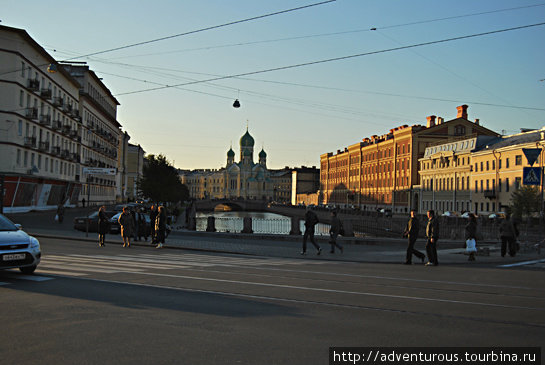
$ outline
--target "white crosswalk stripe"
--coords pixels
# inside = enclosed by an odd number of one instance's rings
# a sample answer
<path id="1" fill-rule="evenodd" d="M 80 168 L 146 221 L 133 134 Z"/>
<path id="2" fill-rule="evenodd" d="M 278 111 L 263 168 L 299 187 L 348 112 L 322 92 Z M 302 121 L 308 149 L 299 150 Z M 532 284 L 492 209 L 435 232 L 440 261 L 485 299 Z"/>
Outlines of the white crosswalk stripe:
<path id="1" fill-rule="evenodd" d="M 23 281 L 42 282 L 52 280 L 54 278 L 45 276 L 37 275 L 25 275 L 20 273 L 16 271 L 8 270 L 10 271 L 2 271 L 0 275 L 1 275 L 2 280 L 11 280 L 9 281 L 4 281 L 0 282 L 0 286 L 6 286 L 11 285 L 19 281 Z"/>
<path id="2" fill-rule="evenodd" d="M 309 260 L 283 259 L 260 257 L 213 256 L 209 255 L 187 254 L 134 254 L 112 255 L 103 254 L 91 255 L 76 254 L 64 255 L 44 255 L 37 271 L 42 274 L 77 276 L 83 276 L 95 273 L 113 274 L 118 273 L 140 273 L 155 270 L 184 269 L 218 267 L 253 267 L 287 265 L 314 264 L 321 262 Z"/>

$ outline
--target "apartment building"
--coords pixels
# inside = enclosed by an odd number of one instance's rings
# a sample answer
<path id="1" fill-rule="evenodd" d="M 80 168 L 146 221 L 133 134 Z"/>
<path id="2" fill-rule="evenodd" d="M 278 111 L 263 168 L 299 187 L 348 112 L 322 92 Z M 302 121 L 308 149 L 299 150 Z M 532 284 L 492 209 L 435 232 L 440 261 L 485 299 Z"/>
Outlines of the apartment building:
<path id="1" fill-rule="evenodd" d="M 387 134 L 365 138 L 360 142 L 333 153 L 327 153 L 320 156 L 321 163 L 320 180 L 324 203 L 342 206 L 355 205 L 364 210 L 372 210 L 382 208 L 390 208 L 395 212 L 405 212 L 412 208 L 416 208 L 420 198 L 420 190 L 412 187 L 420 185 L 419 166 L 419 159 L 423 157 L 427 147 L 438 142 L 461 137 L 479 135 L 498 136 L 498 134 L 480 125 L 479 120 L 473 122 L 468 119 L 468 105 L 457 106 L 457 118 L 447 121 L 434 115 L 427 117 L 427 125 L 404 125 L 390 130 Z"/>
<path id="2" fill-rule="evenodd" d="M 82 168 L 81 174 L 83 183 L 81 194 L 92 205 L 110 204 L 116 202 L 117 196 L 116 176 L 118 172 L 112 173 L 118 166 L 119 149 L 124 146 L 120 143 L 122 137 L 121 124 L 116 120 L 118 102 L 101 80 L 88 66 L 80 64 L 68 64 L 64 63 L 58 66 L 69 72 L 81 85 L 79 92 L 79 114 L 82 118 L 79 134 L 81 144 L 80 161 Z"/>
<path id="3" fill-rule="evenodd" d="M 144 156 L 145 152 L 141 146 L 137 145 L 130 144 L 128 145 L 127 178 L 127 191 L 126 195 L 129 200 L 135 200 L 139 198 L 137 185 L 138 181 L 143 175 Z"/>
<path id="4" fill-rule="evenodd" d="M 48 67 L 57 62 L 22 29 L 0 26 L 0 157 L 0 173 L 4 178 L 4 188 L 3 205 L 5 212 L 27 211 L 31 209 L 47 209 L 62 204 L 76 204 L 80 195 L 82 185 L 81 166 L 81 138 L 83 129 L 79 103 L 79 82 L 64 69 L 60 68 L 54 73 L 48 72 Z"/>

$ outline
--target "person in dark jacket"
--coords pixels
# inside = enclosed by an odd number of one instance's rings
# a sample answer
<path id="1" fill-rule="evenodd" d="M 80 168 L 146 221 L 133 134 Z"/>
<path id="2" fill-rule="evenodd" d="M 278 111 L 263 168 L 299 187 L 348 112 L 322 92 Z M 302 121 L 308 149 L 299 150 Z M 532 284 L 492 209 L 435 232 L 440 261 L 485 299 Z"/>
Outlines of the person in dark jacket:
<path id="1" fill-rule="evenodd" d="M 426 231 L 426 235 L 427 239 L 426 250 L 428 258 L 428 263 L 427 261 L 426 266 L 438 266 L 437 247 L 437 243 L 439 236 L 439 223 L 435 215 L 434 209 L 427 212 L 428 220 Z"/>
<path id="2" fill-rule="evenodd" d="M 465 237 L 466 241 L 473 239 L 476 243 L 477 229 L 477 223 L 476 216 L 473 214 L 469 214 L 469 221 L 467 225 L 465 227 Z M 470 253 L 469 251 L 469 256 L 468 261 L 475 261 L 475 251 L 471 251 Z"/>
<path id="3" fill-rule="evenodd" d="M 63 222 L 65 209 L 64 206 L 64 204 L 59 204 L 57 208 L 57 212 L 56 213 L 57 217 L 57 221 L 59 224 Z"/>
<path id="4" fill-rule="evenodd" d="M 424 254 L 414 248 L 419 232 L 419 221 L 416 215 L 416 210 L 411 210 L 410 214 L 410 218 L 404 231 L 404 237 L 408 237 L 408 245 L 406 255 L 406 259 L 404 264 L 408 265 L 412 265 L 412 256 L 413 254 L 424 262 L 425 256 Z"/>
<path id="5" fill-rule="evenodd" d="M 155 223 L 157 215 L 157 212 L 156 205 L 152 205 L 150 209 L 150 214 L 149 212 L 150 218 L 150 226 L 151 233 L 150 231 L 151 240 L 151 244 L 154 245 L 156 244 L 155 237 Z"/>
<path id="6" fill-rule="evenodd" d="M 109 219 L 105 212 L 106 208 L 105 206 L 101 206 L 99 209 L 98 216 L 98 228 L 99 240 L 99 244 L 100 248 L 105 246 L 105 236 L 107 233 L 109 229 Z"/>
<path id="7" fill-rule="evenodd" d="M 509 214 L 506 215 L 501 224 L 499 229 L 500 231 L 500 235 L 502 243 L 501 248 L 501 256 L 505 258 L 506 251 L 508 250 L 510 256 L 513 257 L 516 255 L 516 243 L 517 231 Z"/>
<path id="8" fill-rule="evenodd" d="M 311 242 L 317 250 L 317 255 L 320 255 L 322 251 L 320 247 L 316 242 L 314 236 L 315 230 L 315 226 L 318 222 L 318 218 L 315 212 L 308 206 L 305 215 L 305 230 L 303 238 L 303 245 L 301 254 L 304 255 L 306 254 L 306 246 L 307 248 L 306 242 L 309 237 Z"/>
<path id="9" fill-rule="evenodd" d="M 335 251 L 335 247 L 337 247 L 343 254 L 343 247 L 339 244 L 337 242 L 337 238 L 338 236 L 341 232 L 342 223 L 338 217 L 336 211 L 332 211 L 331 214 L 331 218 L 330 231 L 329 230 L 330 235 L 330 239 L 329 243 L 331 244 L 331 248 L 330 253 L 334 253 Z"/>
<path id="10" fill-rule="evenodd" d="M 134 221 L 128 207 L 125 206 L 121 215 L 119 216 L 118 221 L 121 227 L 121 235 L 123 239 L 123 247 L 130 247 L 130 239 L 133 234 L 134 228 Z"/>
<path id="11" fill-rule="evenodd" d="M 166 229 L 166 223 L 167 217 L 165 209 L 163 206 L 159 206 L 158 211 L 155 222 L 155 236 L 156 236 L 155 240 L 157 244 L 156 248 L 162 248 L 165 241 Z"/>

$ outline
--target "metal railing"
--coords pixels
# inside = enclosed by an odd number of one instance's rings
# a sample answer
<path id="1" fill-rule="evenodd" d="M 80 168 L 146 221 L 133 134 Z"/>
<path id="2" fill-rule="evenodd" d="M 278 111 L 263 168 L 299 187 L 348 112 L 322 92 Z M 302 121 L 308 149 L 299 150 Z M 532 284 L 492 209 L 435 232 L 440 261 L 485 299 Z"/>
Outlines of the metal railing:
<path id="1" fill-rule="evenodd" d="M 291 220 L 288 218 L 252 218 L 252 229 L 254 234 L 270 234 L 289 235 L 291 230 Z M 240 233 L 243 229 L 243 217 L 215 217 L 215 228 L 217 232 Z M 208 222 L 208 217 L 196 217 L 196 231 L 206 231 Z M 330 226 L 328 224 L 318 223 L 315 227 L 315 235 L 329 235 L 329 230 Z M 300 222 L 300 229 L 303 234 L 305 230 L 303 219 Z"/>

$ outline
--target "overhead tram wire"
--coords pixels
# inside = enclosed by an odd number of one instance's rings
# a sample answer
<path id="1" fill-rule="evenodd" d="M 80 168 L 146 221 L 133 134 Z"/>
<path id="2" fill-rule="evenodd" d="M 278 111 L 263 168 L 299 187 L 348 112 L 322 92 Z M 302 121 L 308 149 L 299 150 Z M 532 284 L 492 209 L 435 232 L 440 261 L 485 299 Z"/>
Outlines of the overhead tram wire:
<path id="1" fill-rule="evenodd" d="M 253 17 L 208 27 L 164 37 L 123 46 L 113 48 L 97 52 L 91 53 L 67 60 L 68 61 L 72 59 L 88 57 L 111 52 L 143 45 L 179 37 L 193 34 L 242 23 L 256 20 L 277 15 L 309 8 L 334 2 L 337 0 L 327 0 L 320 2 L 275 12 Z"/>
<path id="2" fill-rule="evenodd" d="M 211 46 L 207 46 L 195 48 L 161 52 L 115 57 L 110 59 L 118 59 L 151 56 L 206 50 L 221 48 L 225 48 L 249 45 L 269 43 L 305 39 L 331 36 L 356 33 L 359 33 L 371 31 L 368 27 L 364 29 L 359 29 L 335 32 L 327 33 L 304 35 L 291 37 L 235 43 Z M 461 18 L 465 18 L 482 15 L 511 11 L 535 7 L 545 6 L 545 3 L 531 5 L 487 11 L 482 12 L 458 15 L 440 18 L 430 19 L 399 24 L 383 26 L 379 26 L 373 29 L 388 29 L 429 23 Z"/>
<path id="3" fill-rule="evenodd" d="M 366 56 L 385 53 L 407 49 L 443 43 L 459 40 L 466 39 L 523 29 L 545 25 L 545 22 L 533 24 L 503 29 L 498 30 L 456 37 L 433 41 L 425 42 L 382 50 L 332 58 L 321 60 L 267 69 L 231 75 L 224 76 L 178 84 L 139 90 L 117 94 L 116 96 L 128 95 L 176 87 L 180 86 L 184 86 L 234 78 L 258 74 L 290 69 L 331 62 L 344 60 Z"/>
<path id="4" fill-rule="evenodd" d="M 161 41 L 211 30 L 260 19 L 286 13 L 305 9 L 334 2 L 337 0 L 326 0 L 321 2 L 320 2 L 298 7 L 279 11 L 262 15 L 226 23 L 177 34 L 173 35 L 127 45 L 87 54 L 77 56 L 55 62 L 60 63 L 64 62 L 68 63 L 72 60 L 86 58 L 97 55 L 134 47 Z M 10 71 L 0 73 L 0 76 L 7 74 L 21 71 L 21 69 L 20 68 Z M 50 63 L 48 63 L 37 66 L 46 66 Z"/>

